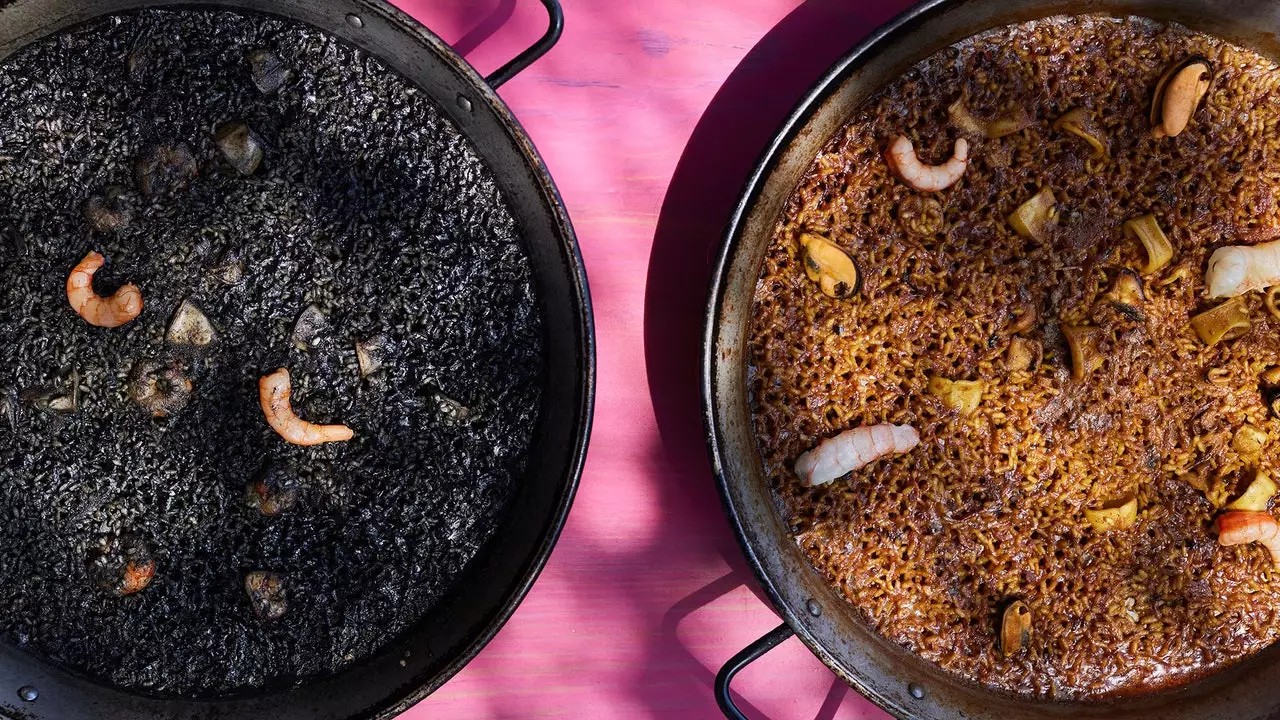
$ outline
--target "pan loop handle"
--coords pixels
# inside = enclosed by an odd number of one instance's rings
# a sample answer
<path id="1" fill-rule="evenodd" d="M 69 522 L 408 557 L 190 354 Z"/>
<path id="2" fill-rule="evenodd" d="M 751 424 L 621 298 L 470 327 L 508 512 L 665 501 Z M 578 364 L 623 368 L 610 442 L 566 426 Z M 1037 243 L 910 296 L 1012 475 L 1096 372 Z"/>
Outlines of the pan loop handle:
<path id="1" fill-rule="evenodd" d="M 543 36 L 533 45 L 485 78 L 486 83 L 495 90 L 510 80 L 548 52 L 558 41 L 563 33 L 564 23 L 564 15 L 559 0 L 541 0 L 549 15 L 549 27 Z"/>
<path id="2" fill-rule="evenodd" d="M 758 659 L 781 643 L 795 634 L 789 624 L 783 623 L 732 657 L 721 669 L 715 679 L 715 694 L 718 706 L 725 717 L 731 720 L 748 720 L 735 704 L 730 694 L 730 683 L 737 674 L 748 665 Z"/>

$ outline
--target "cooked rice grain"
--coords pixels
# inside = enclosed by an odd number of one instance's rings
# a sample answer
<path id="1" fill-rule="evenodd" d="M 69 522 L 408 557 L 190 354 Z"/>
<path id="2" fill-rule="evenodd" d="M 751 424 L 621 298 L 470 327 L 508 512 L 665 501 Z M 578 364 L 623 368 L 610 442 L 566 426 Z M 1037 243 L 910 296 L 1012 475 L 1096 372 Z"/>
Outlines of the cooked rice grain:
<path id="1" fill-rule="evenodd" d="M 1280 324 L 1255 304 L 1251 334 L 1210 348 L 1198 341 L 1187 320 L 1203 308 L 1203 272 L 1208 253 L 1219 244 L 1271 240 L 1280 224 L 1274 192 L 1280 180 L 1280 78 L 1272 61 L 1218 39 L 1146 20 L 1082 16 L 1042 20 L 992 31 L 929 57 L 863 106 L 820 155 L 788 203 L 757 285 L 750 345 L 751 399 L 760 451 L 782 512 L 811 561 L 882 634 L 944 668 L 989 686 L 1037 697 L 1094 698 L 1180 684 L 1258 651 L 1277 637 L 1280 588 L 1267 553 L 1258 546 L 1220 548 L 1211 527 L 1215 508 L 1176 474 L 1188 469 L 1242 483 L 1246 464 L 1230 447 L 1231 436 L 1246 421 L 1280 436 L 1259 392 L 1258 372 L 1280 360 Z M 958 184 L 934 195 L 944 207 L 944 229 L 926 238 L 905 232 L 896 210 L 914 192 L 891 175 L 880 153 L 893 134 L 908 133 L 925 163 L 942 162 L 957 136 L 945 110 L 964 88 L 975 111 L 991 115 L 1023 106 L 1037 121 L 1022 133 L 975 143 L 968 171 Z M 821 488 L 802 488 L 791 467 L 798 454 L 847 428 L 884 422 L 911 423 L 922 433 L 921 447 Z M 1169 63 L 1197 53 L 1213 60 L 1218 73 L 1206 104 L 1176 139 L 1152 139 L 1147 114 L 1153 85 Z M 1178 251 L 1172 263 L 1146 279 L 1145 323 L 1133 323 L 1096 302 L 1120 268 L 1140 265 L 1142 249 L 1122 236 L 1123 220 L 1153 212 Z M 862 293 L 850 301 L 831 300 L 805 277 L 794 238 L 802 230 L 824 234 L 852 254 L 866 274 Z M 1054 238 L 1043 246 L 1016 236 L 1005 217 L 1047 183 L 1059 198 L 1063 221 Z M 1097 324 L 1108 332 L 1107 362 L 1081 382 L 1073 381 L 1058 321 Z M 1013 597 L 1023 599 L 1035 614 L 1029 651 L 1005 659 L 997 650 L 999 612 Z M 924 391 L 932 375 L 986 381 L 978 412 L 963 418 Z M 1003 363 L 1018 311 L 1035 308 L 1039 321 L 1021 335 L 1044 343 L 1044 362 L 1032 371 L 1007 372 Z M 1110 146 L 1111 161 L 1097 162 L 1085 141 L 1052 130 L 1052 121 L 1074 106 L 1092 111 Z M 1133 528 L 1099 535 L 1087 525 L 1083 510 L 1135 492 L 1140 513 Z M 1261 466 L 1276 473 L 1276 443 L 1265 451 Z"/>

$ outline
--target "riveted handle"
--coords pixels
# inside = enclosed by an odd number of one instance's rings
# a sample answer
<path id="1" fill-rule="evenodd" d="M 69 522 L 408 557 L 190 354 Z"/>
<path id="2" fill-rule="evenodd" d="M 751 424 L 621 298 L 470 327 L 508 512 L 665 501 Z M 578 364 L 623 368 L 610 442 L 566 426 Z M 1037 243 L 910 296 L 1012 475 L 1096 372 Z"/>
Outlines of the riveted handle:
<path id="1" fill-rule="evenodd" d="M 485 78 L 486 83 L 495 90 L 510 80 L 548 52 L 558 41 L 563 33 L 564 23 L 563 11 L 558 0 L 541 0 L 549 15 L 549 27 L 542 37 L 533 45 Z"/>
<path id="2" fill-rule="evenodd" d="M 730 684 L 737 673 L 787 639 L 793 636 L 794 632 L 788 624 L 784 623 L 732 657 L 720 670 L 715 679 L 715 693 L 718 706 L 725 717 L 731 720 L 748 720 L 732 700 L 730 693 Z"/>

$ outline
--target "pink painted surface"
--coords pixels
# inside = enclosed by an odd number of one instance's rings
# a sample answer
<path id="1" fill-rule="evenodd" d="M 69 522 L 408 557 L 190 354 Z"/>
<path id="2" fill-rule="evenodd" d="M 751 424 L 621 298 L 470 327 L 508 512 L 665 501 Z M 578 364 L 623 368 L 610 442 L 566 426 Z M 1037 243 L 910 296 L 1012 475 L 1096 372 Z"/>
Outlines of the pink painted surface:
<path id="1" fill-rule="evenodd" d="M 401 718 L 709 718 L 718 717 L 710 685 L 722 662 L 779 622 L 761 597 L 723 516 L 705 456 L 697 386 L 697 345 L 711 259 L 730 207 L 759 151 L 800 96 L 837 57 L 910 3 L 905 0 L 631 0 L 566 0 L 565 36 L 555 50 L 500 91 L 549 164 L 578 231 L 594 297 L 599 348 L 599 390 L 593 440 L 577 500 L 562 538 L 539 582 L 502 632 L 462 673 Z M 880 719 L 886 716 L 837 680 L 794 638 L 745 671 L 735 684 L 752 718 Z M 539 35 L 545 27 L 544 9 L 534 0 L 396 0 L 456 48 L 483 73 L 491 71 Z"/>

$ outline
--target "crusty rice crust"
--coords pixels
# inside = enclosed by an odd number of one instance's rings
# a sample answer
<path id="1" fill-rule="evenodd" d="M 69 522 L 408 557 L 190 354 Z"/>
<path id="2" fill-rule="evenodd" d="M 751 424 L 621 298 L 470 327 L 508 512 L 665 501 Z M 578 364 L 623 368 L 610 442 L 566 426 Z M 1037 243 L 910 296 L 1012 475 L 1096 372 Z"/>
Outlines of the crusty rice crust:
<path id="1" fill-rule="evenodd" d="M 759 448 L 781 512 L 810 560 L 882 634 L 944 668 L 988 686 L 1036 697 L 1097 698 L 1180 684 L 1257 652 L 1277 638 L 1280 580 L 1262 546 L 1219 547 L 1211 525 L 1217 510 L 1185 475 L 1242 486 L 1254 464 L 1231 449 L 1232 435 L 1249 422 L 1280 438 L 1280 423 L 1269 414 L 1259 387 L 1258 373 L 1280 361 L 1280 326 L 1251 295 L 1253 329 L 1245 337 L 1206 348 L 1187 324 L 1190 316 L 1212 305 L 1202 289 L 1206 259 L 1214 247 L 1275 239 L 1280 168 L 1280 75 L 1271 61 L 1221 40 L 1144 19 L 1053 18 L 1000 29 L 952 47 L 923 62 L 864 105 L 821 153 L 789 202 L 757 283 L 750 341 L 751 402 Z M 948 122 L 947 108 L 964 90 L 979 113 L 1025 108 L 1036 120 L 1030 128 L 1002 139 L 974 141 L 970 166 L 959 184 L 932 195 L 944 208 L 944 228 L 925 238 L 907 233 L 897 214 L 903 200 L 916 193 L 891 175 L 881 154 L 890 137 L 906 132 L 928 164 L 948 158 L 959 131 Z M 882 422 L 911 423 L 923 436 L 919 448 L 820 488 L 802 488 L 791 466 L 800 453 L 845 429 Z M 1218 72 L 1205 105 L 1178 138 L 1155 140 L 1147 115 L 1154 85 L 1166 66 L 1192 54 L 1211 58 Z M 1100 299 L 1121 269 L 1141 265 L 1142 248 L 1122 235 L 1123 220 L 1153 212 L 1177 250 L 1173 262 L 1144 280 L 1143 322 L 1111 313 Z M 824 297 L 802 271 L 797 240 L 800 231 L 818 232 L 844 247 L 864 272 L 864 288 L 852 301 Z M 1045 184 L 1059 198 L 1063 221 L 1052 239 L 1042 244 L 1017 237 L 1004 218 Z M 1104 364 L 1082 381 L 1073 380 L 1060 322 L 1097 324 L 1107 336 Z M 1029 650 L 1004 658 L 996 647 L 1000 612 L 1012 599 L 1023 599 L 1034 613 Z M 1053 130 L 1052 121 L 1073 106 L 1088 109 L 1106 132 L 1111 158 L 1100 161 L 1082 140 Z M 963 418 L 925 390 L 934 376 L 985 382 L 978 412 Z M 1133 528 L 1101 534 L 1088 527 L 1083 510 L 1135 493 L 1140 512 Z M 1034 371 L 1008 371 L 1004 357 L 1020 315 L 1032 308 L 1038 319 L 1019 335 L 1044 344 L 1044 362 Z M 1263 470 L 1277 469 L 1276 442 L 1261 457 Z"/>

